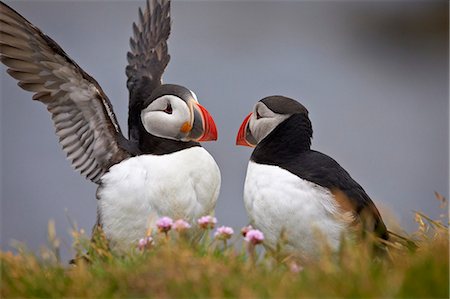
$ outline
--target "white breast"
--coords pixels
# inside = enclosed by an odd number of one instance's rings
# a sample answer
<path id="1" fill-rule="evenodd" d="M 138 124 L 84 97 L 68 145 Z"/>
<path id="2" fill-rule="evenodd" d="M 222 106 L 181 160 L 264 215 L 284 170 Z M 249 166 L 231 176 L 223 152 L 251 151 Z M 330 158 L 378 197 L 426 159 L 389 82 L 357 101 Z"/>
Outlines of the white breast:
<path id="1" fill-rule="evenodd" d="M 305 258 L 313 258 L 318 252 L 324 240 L 333 250 L 338 248 L 341 235 L 346 228 L 345 224 L 338 220 L 336 216 L 340 212 L 331 193 L 327 189 L 305 180 L 277 166 L 258 164 L 250 161 L 248 167 L 244 190 L 244 201 L 250 219 L 253 225 L 265 234 L 265 245 L 274 250 L 282 234 L 287 244 L 283 245 L 286 252 Z"/>
<path id="2" fill-rule="evenodd" d="M 113 248 L 118 249 L 125 249 L 144 236 L 149 227 L 154 227 L 154 223 L 159 217 L 168 216 L 175 220 L 180 218 L 191 221 L 205 215 L 213 213 L 219 192 L 221 179 L 219 168 L 210 154 L 204 149 L 200 147 L 193 147 L 188 149 L 165 155 L 143 155 L 127 159 L 111 167 L 109 171 L 101 178 L 102 184 L 98 191 L 98 208 L 103 229 Z"/>

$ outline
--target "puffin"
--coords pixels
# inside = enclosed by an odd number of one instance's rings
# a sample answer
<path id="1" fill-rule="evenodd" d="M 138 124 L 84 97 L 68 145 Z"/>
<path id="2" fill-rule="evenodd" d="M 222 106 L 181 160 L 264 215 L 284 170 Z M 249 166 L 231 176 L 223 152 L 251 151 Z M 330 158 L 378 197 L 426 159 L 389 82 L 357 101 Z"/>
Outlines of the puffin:
<path id="1" fill-rule="evenodd" d="M 337 161 L 322 153 L 311 149 L 311 142 L 313 131 L 307 108 L 295 100 L 284 96 L 275 95 L 263 98 L 255 105 L 253 110 L 244 120 L 239 129 L 236 140 L 237 145 L 253 147 L 246 175 L 243 194 L 244 202 L 251 225 L 264 233 L 266 248 L 274 252 L 281 247 L 281 254 L 305 261 L 317 260 L 326 247 L 334 252 L 338 250 L 343 238 L 356 238 L 359 232 L 364 233 L 369 232 L 384 240 L 388 239 L 387 229 L 378 210 L 371 199 L 363 189 Z"/>
<path id="2" fill-rule="evenodd" d="M 7 68 L 7 73 L 16 80 L 21 88 L 34 94 L 32 99 L 44 104 L 51 115 L 59 142 L 73 168 L 97 185 L 97 222 L 95 228 L 101 228 L 112 250 L 125 251 L 147 234 L 158 218 L 164 216 L 193 222 L 199 217 L 213 213 L 219 193 L 221 181 L 220 171 L 213 157 L 201 146 L 200 142 L 217 140 L 217 128 L 211 115 L 198 101 L 196 94 L 186 87 L 173 84 L 163 84 L 162 75 L 170 59 L 167 44 L 171 26 L 170 0 L 147 0 L 145 12 L 139 9 L 139 21 L 133 24 L 133 35 L 130 39 L 130 50 L 127 54 L 126 76 L 129 93 L 128 138 L 122 133 L 110 101 L 98 83 L 72 60 L 56 42 L 6 4 L 0 1 L 0 60 Z M 200 228 L 192 227 L 193 235 L 200 233 Z"/>

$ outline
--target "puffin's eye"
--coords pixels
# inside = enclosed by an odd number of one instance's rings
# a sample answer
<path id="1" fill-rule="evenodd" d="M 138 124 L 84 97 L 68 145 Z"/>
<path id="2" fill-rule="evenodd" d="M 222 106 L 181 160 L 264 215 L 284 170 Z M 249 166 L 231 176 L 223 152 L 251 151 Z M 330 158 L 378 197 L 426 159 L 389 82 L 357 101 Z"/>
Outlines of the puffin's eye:
<path id="1" fill-rule="evenodd" d="M 256 111 L 256 119 L 259 119 L 263 117 L 258 113 L 260 112 Z"/>
<path id="2" fill-rule="evenodd" d="M 168 114 L 172 114 L 173 110 L 171 104 L 169 103 L 167 103 L 167 105 L 165 109 L 163 111 Z"/>

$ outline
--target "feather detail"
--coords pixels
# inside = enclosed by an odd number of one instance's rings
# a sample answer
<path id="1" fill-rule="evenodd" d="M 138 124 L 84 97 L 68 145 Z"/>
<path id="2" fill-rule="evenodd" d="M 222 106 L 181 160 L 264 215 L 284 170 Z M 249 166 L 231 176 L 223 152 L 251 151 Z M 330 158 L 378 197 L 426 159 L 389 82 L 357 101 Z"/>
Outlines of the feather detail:
<path id="1" fill-rule="evenodd" d="M 25 90 L 33 92 L 33 99 L 45 104 L 52 117 L 60 143 L 68 159 L 72 162 L 72 166 L 94 182 L 98 183 L 101 176 L 113 165 L 130 156 L 119 144 L 118 139 L 123 137 L 109 100 L 95 80 L 86 73 L 50 38 L 4 3 L 0 2 L 0 61 L 8 67 L 7 73 L 19 81 L 18 85 Z"/>

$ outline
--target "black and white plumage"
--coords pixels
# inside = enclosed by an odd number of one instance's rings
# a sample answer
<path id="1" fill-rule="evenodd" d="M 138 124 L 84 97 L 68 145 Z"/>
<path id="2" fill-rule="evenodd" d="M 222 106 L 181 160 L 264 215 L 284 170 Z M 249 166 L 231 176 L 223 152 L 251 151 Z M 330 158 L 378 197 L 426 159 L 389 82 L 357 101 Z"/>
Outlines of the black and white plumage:
<path id="1" fill-rule="evenodd" d="M 376 207 L 364 190 L 335 160 L 324 154 L 311 149 L 312 128 L 307 109 L 295 100 L 281 96 L 271 96 L 260 100 L 241 125 L 236 144 L 254 147 L 248 167 L 244 190 L 244 202 L 252 224 L 265 234 L 267 248 L 275 249 L 281 237 L 286 238 L 285 252 L 306 259 L 317 257 L 322 240 L 326 240 L 331 249 L 336 250 L 339 246 L 342 236 L 349 236 L 351 231 L 361 229 L 371 231 L 384 240 L 388 238 L 387 230 Z"/>
<path id="2" fill-rule="evenodd" d="M 130 92 L 129 107 L 129 139 L 124 137 L 114 114 L 110 101 L 97 82 L 77 65 L 52 39 L 4 3 L 0 1 L 0 59 L 8 68 L 7 72 L 18 81 L 21 88 L 34 93 L 33 99 L 45 104 L 52 117 L 60 144 L 75 169 L 99 186 L 97 193 L 98 203 L 98 225 L 102 226 L 113 248 L 124 249 L 144 235 L 147 229 L 157 217 L 166 216 L 191 220 L 213 212 L 220 187 L 220 174 L 217 164 L 208 152 L 200 146 L 199 141 L 217 140 L 217 131 L 211 115 L 198 103 L 196 95 L 185 87 L 169 84 L 162 84 L 162 75 L 169 61 L 167 42 L 170 32 L 170 0 L 148 0 L 145 12 L 139 11 L 139 25 L 133 24 L 134 37 L 130 39 L 131 50 L 128 54 L 129 65 L 125 68 L 128 79 L 127 86 Z"/>

